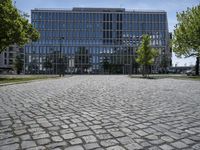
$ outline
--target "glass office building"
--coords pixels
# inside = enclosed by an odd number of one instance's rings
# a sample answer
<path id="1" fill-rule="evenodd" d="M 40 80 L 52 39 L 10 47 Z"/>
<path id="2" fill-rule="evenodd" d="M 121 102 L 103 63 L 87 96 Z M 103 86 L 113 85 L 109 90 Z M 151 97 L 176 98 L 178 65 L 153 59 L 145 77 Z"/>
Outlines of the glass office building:
<path id="1" fill-rule="evenodd" d="M 159 69 L 163 54 L 169 59 L 168 63 L 169 67 L 171 63 L 171 51 L 169 45 L 169 38 L 167 15 L 165 11 L 146 11 L 126 10 L 122 8 L 74 8 L 70 10 L 46 9 L 35 9 L 31 11 L 31 20 L 32 24 L 40 33 L 40 39 L 36 42 L 32 42 L 25 46 L 25 74 L 58 74 L 61 70 L 66 73 L 95 74 L 111 73 L 112 74 L 118 73 L 120 74 L 137 73 L 139 66 L 135 61 L 136 55 L 136 51 L 141 43 L 141 38 L 143 34 L 148 34 L 151 38 L 151 46 L 157 49 L 160 55 L 155 60 L 155 62 L 151 69 L 155 71 Z"/>

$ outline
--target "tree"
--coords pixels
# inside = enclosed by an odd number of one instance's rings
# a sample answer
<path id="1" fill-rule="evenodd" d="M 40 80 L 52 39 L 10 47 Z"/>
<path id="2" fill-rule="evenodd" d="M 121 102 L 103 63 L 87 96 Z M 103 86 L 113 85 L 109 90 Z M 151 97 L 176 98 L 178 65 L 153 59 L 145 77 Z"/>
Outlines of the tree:
<path id="1" fill-rule="evenodd" d="M 23 61 L 21 57 L 19 56 L 21 55 L 17 55 L 14 62 L 14 66 L 13 66 L 17 73 L 17 74 L 21 74 L 19 73 L 22 71 L 23 67 Z"/>
<path id="2" fill-rule="evenodd" d="M 147 77 L 149 73 L 149 69 L 148 68 L 154 63 L 154 59 L 158 54 L 156 50 L 151 48 L 150 43 L 150 37 L 147 35 L 143 35 L 142 38 L 142 42 L 139 48 L 136 52 L 137 55 L 136 62 L 140 64 L 141 66 L 142 64 L 143 70 L 143 76 L 146 77 Z"/>
<path id="3" fill-rule="evenodd" d="M 0 53 L 4 51 L 9 45 L 17 44 L 19 46 L 23 46 L 30 41 L 30 40 L 35 41 L 39 38 L 39 34 L 35 28 L 28 22 L 25 15 L 21 15 L 19 11 L 12 5 L 12 0 L 0 0 Z"/>
<path id="4" fill-rule="evenodd" d="M 52 69 L 53 65 L 51 61 L 49 59 L 45 59 L 47 60 L 43 63 L 43 67 L 47 69 L 48 70 Z"/>
<path id="5" fill-rule="evenodd" d="M 167 73 L 167 68 L 169 63 L 169 59 L 167 55 L 165 54 L 163 54 L 162 57 L 161 61 L 160 66 L 162 69 L 162 73 Z"/>
<path id="6" fill-rule="evenodd" d="M 91 56 L 88 49 L 85 48 L 87 47 L 82 46 L 84 47 L 79 47 L 78 51 L 75 53 L 75 66 L 78 70 L 78 73 L 83 73 L 87 72 L 87 71 L 91 66 L 91 61 L 90 63 Z"/>
<path id="7" fill-rule="evenodd" d="M 185 11 L 178 13 L 177 14 L 177 19 L 178 23 L 175 27 L 174 34 L 173 38 L 172 43 L 173 50 L 178 57 L 184 56 L 187 57 L 195 56 L 196 58 L 196 75 L 199 75 L 199 66 L 200 48 L 200 5 L 199 5 L 195 7 L 189 8 Z"/>
<path id="8" fill-rule="evenodd" d="M 102 64 L 102 66 L 104 70 L 104 72 L 108 72 L 110 67 L 110 66 L 109 58 L 108 57 L 104 57 Z M 110 73 L 110 72 L 109 71 L 109 73 Z"/>

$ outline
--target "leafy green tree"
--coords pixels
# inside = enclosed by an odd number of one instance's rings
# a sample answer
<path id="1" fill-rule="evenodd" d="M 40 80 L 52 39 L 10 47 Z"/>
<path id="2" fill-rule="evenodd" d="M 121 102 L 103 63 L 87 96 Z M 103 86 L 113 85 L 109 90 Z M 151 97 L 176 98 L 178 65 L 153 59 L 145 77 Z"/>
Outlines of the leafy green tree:
<path id="1" fill-rule="evenodd" d="M 47 69 L 51 69 L 53 66 L 52 62 L 48 59 L 43 63 L 43 67 Z"/>
<path id="2" fill-rule="evenodd" d="M 150 43 L 150 37 L 147 35 L 143 35 L 142 40 L 142 42 L 138 50 L 136 51 L 137 55 L 136 62 L 140 64 L 143 68 L 143 76 L 146 77 L 148 76 L 149 72 L 149 67 L 154 63 L 154 59 L 158 54 L 158 53 L 155 49 L 151 48 Z"/>
<path id="3" fill-rule="evenodd" d="M 169 59 L 166 54 L 163 54 L 162 57 L 161 61 L 160 66 L 162 69 L 162 73 L 167 73 L 167 68 L 169 64 Z"/>
<path id="4" fill-rule="evenodd" d="M 199 66 L 200 48 L 200 5 L 196 6 L 191 8 L 189 8 L 185 11 L 178 13 L 177 12 L 177 17 L 178 23 L 175 27 L 174 34 L 173 38 L 172 43 L 173 50 L 178 57 L 184 56 L 187 57 L 195 56 L 197 61 L 196 62 L 196 75 L 199 75 Z"/>
<path id="5" fill-rule="evenodd" d="M 102 66 L 104 70 L 104 72 L 108 72 L 110 67 L 110 63 L 108 59 L 108 57 L 106 57 L 103 59 Z"/>
<path id="6" fill-rule="evenodd" d="M 19 46 L 22 46 L 29 42 L 30 40 L 35 41 L 39 38 L 39 34 L 36 29 L 34 29 L 32 25 L 27 20 L 25 15 L 21 15 L 19 11 L 12 5 L 12 0 L 0 0 L 0 53 L 6 49 L 9 45 L 16 44 Z"/>
<path id="7" fill-rule="evenodd" d="M 75 54 L 75 66 L 78 70 L 78 73 L 85 73 L 85 71 L 91 67 L 91 61 L 90 63 L 91 55 L 92 54 L 90 54 L 88 49 L 87 48 L 83 46 L 84 47 L 79 47 L 79 48 Z"/>
<path id="8" fill-rule="evenodd" d="M 23 66 L 23 61 L 21 56 L 19 55 L 17 55 L 14 62 L 14 66 L 13 66 L 17 73 L 18 74 L 20 74 L 21 70 L 22 72 Z"/>

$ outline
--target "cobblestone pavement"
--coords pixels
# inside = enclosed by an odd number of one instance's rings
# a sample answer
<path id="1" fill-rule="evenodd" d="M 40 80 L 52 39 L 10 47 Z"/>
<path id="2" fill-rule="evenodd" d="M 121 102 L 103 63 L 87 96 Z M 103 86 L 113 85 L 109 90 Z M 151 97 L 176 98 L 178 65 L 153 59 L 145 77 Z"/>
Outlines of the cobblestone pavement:
<path id="1" fill-rule="evenodd" d="M 126 76 L 106 76 L 98 75 L 96 76 L 75 76 L 67 78 L 48 80 L 0 87 L 0 150 L 7 150 L 23 149 L 34 150 L 53 149 L 58 150 L 62 149 L 67 150 L 88 150 L 92 149 L 101 150 L 132 150 L 136 149 L 159 150 L 169 150 L 173 149 L 190 150 L 200 150 L 200 81 L 195 81 L 168 79 L 151 80 L 137 79 L 132 79 Z"/>

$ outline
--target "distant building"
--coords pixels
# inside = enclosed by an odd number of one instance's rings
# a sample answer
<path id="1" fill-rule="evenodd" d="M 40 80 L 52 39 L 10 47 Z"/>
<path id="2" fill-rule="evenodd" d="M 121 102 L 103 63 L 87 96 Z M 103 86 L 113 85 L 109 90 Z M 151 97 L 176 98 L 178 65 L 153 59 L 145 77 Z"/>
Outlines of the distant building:
<path id="1" fill-rule="evenodd" d="M 153 11 L 143 10 L 139 11 L 133 10 L 126 10 L 122 8 L 73 8 L 72 10 L 46 9 L 35 9 L 31 11 L 31 21 L 33 25 L 40 33 L 40 38 L 37 42 L 33 42 L 25 46 L 25 74 L 56 74 L 63 69 L 67 73 L 93 73 L 97 74 L 106 73 L 116 73 L 125 74 L 137 72 L 138 66 L 135 61 L 136 51 L 141 42 L 141 38 L 143 34 L 148 34 L 151 38 L 151 45 L 158 50 L 160 55 L 156 58 L 155 63 L 152 67 L 153 70 L 158 70 L 163 55 L 166 55 L 168 59 L 168 65 L 171 66 L 171 51 L 169 45 L 169 40 L 170 36 L 168 29 L 167 13 L 164 11 Z"/>
<path id="2" fill-rule="evenodd" d="M 23 59 L 23 55 L 24 53 L 23 48 L 20 48 L 16 45 L 12 45 L 8 47 L 5 51 L 0 54 L 0 72 L 7 72 L 13 70 L 13 66 L 15 59 L 17 55 L 22 55 L 22 59 Z"/>

